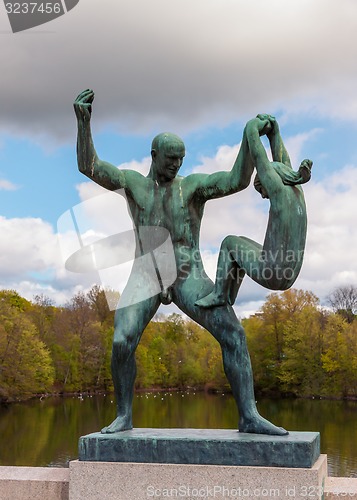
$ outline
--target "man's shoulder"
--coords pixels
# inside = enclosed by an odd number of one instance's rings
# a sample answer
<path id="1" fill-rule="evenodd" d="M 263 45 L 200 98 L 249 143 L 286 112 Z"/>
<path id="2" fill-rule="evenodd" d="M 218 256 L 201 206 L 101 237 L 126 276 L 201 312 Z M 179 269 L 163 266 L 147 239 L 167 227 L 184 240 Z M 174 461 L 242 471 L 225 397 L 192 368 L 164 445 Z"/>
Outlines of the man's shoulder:
<path id="1" fill-rule="evenodd" d="M 146 177 L 138 171 L 137 170 L 129 169 L 121 169 L 121 173 L 122 171 L 126 176 L 133 177 L 140 177 L 145 179 Z"/>
<path id="2" fill-rule="evenodd" d="M 150 184 L 153 182 L 150 178 L 146 177 L 138 171 L 129 169 L 122 169 L 119 171 L 122 178 L 122 187 L 132 193 L 134 193 L 142 190 L 146 190 L 150 188 Z"/>
<path id="3" fill-rule="evenodd" d="M 152 182 L 152 180 L 141 173 L 135 170 L 129 169 L 122 169 L 121 171 L 123 175 L 124 175 L 127 182 L 133 181 L 136 183 L 140 182 L 141 183 L 148 183 Z"/>
<path id="4" fill-rule="evenodd" d="M 192 173 L 184 177 L 182 182 L 193 187 L 200 187 L 200 186 L 208 176 L 210 174 L 200 173 Z"/>

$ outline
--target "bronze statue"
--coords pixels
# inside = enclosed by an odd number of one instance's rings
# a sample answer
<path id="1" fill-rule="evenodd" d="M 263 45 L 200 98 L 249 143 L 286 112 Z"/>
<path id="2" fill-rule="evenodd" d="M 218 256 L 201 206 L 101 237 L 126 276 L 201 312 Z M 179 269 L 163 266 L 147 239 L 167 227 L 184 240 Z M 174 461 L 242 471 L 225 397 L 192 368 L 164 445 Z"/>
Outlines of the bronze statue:
<path id="1" fill-rule="evenodd" d="M 209 331 L 221 345 L 224 368 L 239 411 L 239 431 L 243 432 L 276 435 L 285 435 L 288 431 L 274 425 L 259 415 L 255 402 L 251 364 L 246 342 L 245 333 L 230 304 L 224 303 L 219 307 L 204 307 L 197 305 L 198 301 L 211 293 L 214 287 L 204 270 L 199 250 L 199 231 L 206 201 L 235 193 L 248 187 L 257 160 L 248 125 L 244 133 L 241 147 L 231 171 L 211 174 L 194 174 L 184 177 L 177 175 L 185 155 L 185 146 L 180 138 L 170 133 L 163 133 L 154 138 L 151 151 L 152 163 L 147 178 L 133 170 L 120 170 L 116 167 L 99 159 L 93 145 L 90 123 L 94 94 L 92 90 L 86 90 L 79 95 L 74 104 L 78 125 L 77 153 L 79 170 L 100 185 L 110 190 L 124 189 L 135 227 L 162 227 L 167 229 L 171 236 L 177 268 L 177 278 L 170 288 L 162 287 L 161 292 L 140 302 L 136 302 L 137 290 L 146 287 L 149 292 L 152 284 L 146 270 L 134 262 L 132 273 L 122 296 L 129 305 L 116 309 L 112 357 L 112 371 L 117 407 L 117 417 L 109 426 L 102 429 L 102 433 L 111 433 L 132 429 L 132 404 L 136 372 L 135 351 L 144 329 L 156 312 L 161 303 L 167 304 L 173 302 L 187 315 Z M 257 137 L 270 132 L 275 126 L 271 117 L 262 115 L 251 122 L 251 128 L 257 131 Z M 137 244 L 137 257 L 141 255 L 142 249 Z M 262 185 L 269 189 L 262 177 Z"/>

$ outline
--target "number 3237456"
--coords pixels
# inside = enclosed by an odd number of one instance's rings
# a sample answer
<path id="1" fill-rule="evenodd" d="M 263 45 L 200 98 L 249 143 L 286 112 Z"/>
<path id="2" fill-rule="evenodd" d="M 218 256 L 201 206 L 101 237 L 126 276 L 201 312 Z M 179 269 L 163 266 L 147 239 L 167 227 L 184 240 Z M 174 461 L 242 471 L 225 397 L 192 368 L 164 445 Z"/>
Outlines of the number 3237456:
<path id="1" fill-rule="evenodd" d="M 56 14 L 60 14 L 62 11 L 62 6 L 60 2 L 56 3 L 26 2 L 16 2 L 14 3 L 6 3 L 5 7 L 8 14 L 52 14 L 52 13 Z"/>

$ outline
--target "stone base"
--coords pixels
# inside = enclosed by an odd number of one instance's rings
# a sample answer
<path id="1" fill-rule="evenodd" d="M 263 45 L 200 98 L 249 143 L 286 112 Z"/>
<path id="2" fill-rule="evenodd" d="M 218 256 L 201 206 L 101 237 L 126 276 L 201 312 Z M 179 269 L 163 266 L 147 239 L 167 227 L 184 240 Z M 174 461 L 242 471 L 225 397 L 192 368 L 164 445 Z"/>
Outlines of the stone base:
<path id="1" fill-rule="evenodd" d="M 320 444 L 319 433 L 313 432 L 292 432 L 286 436 L 274 436 L 240 433 L 235 430 L 193 429 L 133 429 L 133 430 L 110 434 L 94 433 L 80 438 L 79 445 L 79 461 L 159 463 L 180 464 L 259 466 L 272 467 L 308 468 L 313 466 L 320 454 Z"/>
<path id="2" fill-rule="evenodd" d="M 2 466 L 0 469 L 0 500 L 67 500 L 69 493 L 69 470 L 64 468 L 36 467 L 20 467 Z"/>
<path id="3" fill-rule="evenodd" d="M 218 499 L 250 497 L 259 498 L 313 498 L 318 499 L 322 498 L 324 480 L 327 475 L 327 458 L 322 454 L 311 468 L 250 467 L 238 466 L 153 464 L 74 461 L 70 463 L 70 481 L 69 500 L 146 500 L 150 498 L 214 498 Z"/>
<path id="4" fill-rule="evenodd" d="M 357 500 L 357 478 L 347 478 L 327 477 L 325 482 L 325 486 L 324 491 L 326 500 L 341 500 L 341 498 L 348 498 L 348 500 Z"/>

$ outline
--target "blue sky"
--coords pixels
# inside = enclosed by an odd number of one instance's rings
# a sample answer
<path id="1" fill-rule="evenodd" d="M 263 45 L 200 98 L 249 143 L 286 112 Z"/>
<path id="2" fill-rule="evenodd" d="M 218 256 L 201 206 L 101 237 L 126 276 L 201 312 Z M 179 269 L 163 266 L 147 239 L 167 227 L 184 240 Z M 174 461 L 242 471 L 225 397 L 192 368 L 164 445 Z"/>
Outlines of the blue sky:
<path id="1" fill-rule="evenodd" d="M 57 221 L 63 213 L 99 191 L 78 172 L 76 164 L 76 126 L 72 103 L 78 92 L 89 87 L 96 91 L 93 114 L 93 131 L 95 146 L 100 157 L 115 164 L 147 171 L 152 137 L 163 130 L 173 131 L 184 139 L 187 151 L 182 173 L 186 175 L 193 171 L 211 172 L 230 169 L 237 153 L 245 122 L 260 112 L 275 114 L 295 166 L 306 156 L 314 161 L 312 180 L 304 188 L 308 210 L 309 226 L 305 263 L 295 286 L 315 293 L 322 301 L 337 286 L 357 282 L 357 267 L 355 255 L 357 240 L 356 218 L 357 158 L 357 43 L 357 3 L 353 0 L 290 0 L 252 1 L 236 0 L 171 0 L 121 0 L 81 0 L 73 10 L 52 22 L 22 33 L 12 34 L 5 10 L 0 6 L 1 74 L 0 151 L 0 288 L 14 288 L 29 299 L 41 292 L 61 304 L 77 291 L 88 290 L 94 277 L 66 272 L 58 247 Z M 250 186 L 245 192 L 208 203 L 202 227 L 201 244 L 207 270 L 213 278 L 220 241 L 228 234 L 244 235 L 262 241 L 266 225 L 268 206 Z M 244 316 L 258 309 L 269 292 L 246 278 L 236 305 L 237 314 Z"/>

